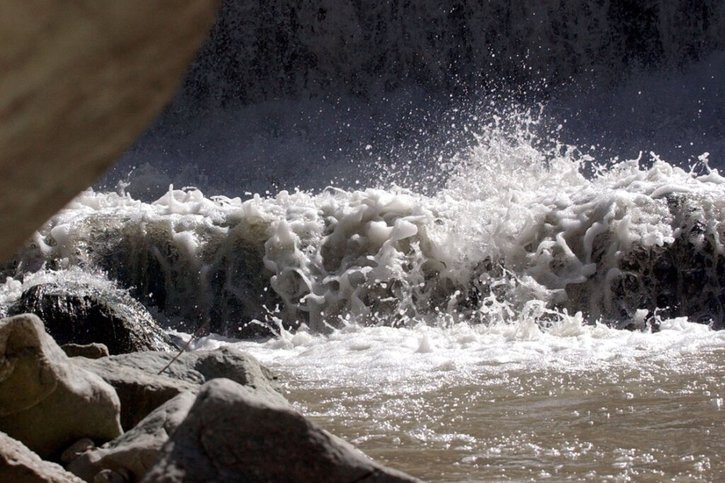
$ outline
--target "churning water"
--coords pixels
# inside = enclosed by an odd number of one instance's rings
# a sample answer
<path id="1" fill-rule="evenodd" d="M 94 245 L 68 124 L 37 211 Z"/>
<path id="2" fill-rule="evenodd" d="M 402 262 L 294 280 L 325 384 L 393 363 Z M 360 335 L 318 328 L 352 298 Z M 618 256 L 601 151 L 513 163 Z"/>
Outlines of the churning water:
<path id="1" fill-rule="evenodd" d="M 538 117 L 514 111 L 478 130 L 474 147 L 440 164 L 441 188 L 428 195 L 396 185 L 277 193 L 271 196 L 207 197 L 196 188 L 173 189 L 151 204 L 125 194 L 87 191 L 48 222 L 5 270 L 8 279 L 0 289 L 0 312 L 32 284 L 69 277 L 106 285 L 111 278 L 151 308 L 165 324 L 187 334 L 203 323 L 214 333 L 194 342 L 195 349 L 233 344 L 251 352 L 279 373 L 290 401 L 325 427 L 355 443 L 372 456 L 419 477 L 435 481 L 517 480 L 714 481 L 724 477 L 725 332 L 717 330 L 725 319 L 725 180 L 704 153 L 690 169 L 678 168 L 652 154 L 604 168 L 572 146 L 536 135 Z"/>

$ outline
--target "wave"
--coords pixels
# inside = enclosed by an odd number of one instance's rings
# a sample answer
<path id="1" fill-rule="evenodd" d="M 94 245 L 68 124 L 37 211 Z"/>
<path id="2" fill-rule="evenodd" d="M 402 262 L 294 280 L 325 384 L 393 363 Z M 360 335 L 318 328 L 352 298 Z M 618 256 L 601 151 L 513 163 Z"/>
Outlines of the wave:
<path id="1" fill-rule="evenodd" d="M 81 267 L 88 272 L 103 272 L 181 328 L 207 320 L 214 332 L 241 337 L 305 324 L 318 333 L 348 324 L 406 326 L 418 324 L 447 325 L 462 321 L 473 323 L 515 322 L 524 316 L 545 325 L 565 313 L 581 312 L 584 320 L 642 328 L 662 317 L 685 317 L 721 328 L 725 319 L 725 178 L 709 166 L 707 153 L 690 171 L 675 167 L 653 155 L 603 168 L 571 146 L 540 139 L 534 133 L 538 118 L 524 113 L 494 120 L 477 139 L 475 147 L 441 167 L 449 174 L 444 188 L 429 196 L 393 185 L 385 189 L 344 190 L 331 187 L 319 193 L 281 191 L 275 196 L 242 198 L 206 197 L 196 188 L 173 189 L 151 204 L 122 193 L 85 191 L 37 232 L 28 246 L 3 270 L 6 275 L 17 278 L 33 272 Z"/>

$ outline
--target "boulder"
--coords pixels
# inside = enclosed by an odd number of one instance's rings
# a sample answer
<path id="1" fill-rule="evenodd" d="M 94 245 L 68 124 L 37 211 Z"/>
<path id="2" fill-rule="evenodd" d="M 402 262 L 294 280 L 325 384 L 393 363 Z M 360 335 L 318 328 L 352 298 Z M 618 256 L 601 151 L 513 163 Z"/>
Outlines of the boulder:
<path id="1" fill-rule="evenodd" d="M 4 229 L 0 238 L 0 260 L 6 259 L 44 222 L 110 166 L 168 103 L 211 26 L 218 2 L 214 0 L 168 0 L 161 2 L 130 0 L 119 2 L 32 0 L 3 0 L 0 18 L 0 93 L 0 216 Z"/>
<path id="2" fill-rule="evenodd" d="M 64 352 L 70 357 L 85 357 L 91 359 L 97 359 L 109 356 L 109 351 L 107 346 L 101 343 L 81 344 L 68 343 L 61 346 Z"/>
<path id="3" fill-rule="evenodd" d="M 164 448 L 160 460 L 147 474 L 143 481 L 147 483 L 205 482 L 210 481 L 239 482 L 310 481 L 341 482 L 413 482 L 414 478 L 375 463 L 349 444 L 319 428 L 299 414 L 286 403 L 226 379 L 214 379 L 202 387 L 187 417 L 178 428 Z"/>
<path id="4" fill-rule="evenodd" d="M 45 331 L 42 322 L 33 314 L 26 314 L 0 320 L 0 430 L 19 440 L 42 457 L 56 456 L 74 442 L 86 436 L 100 443 L 110 440 L 122 434 L 119 419 L 120 405 L 115 390 L 98 376 L 71 363 L 69 358 Z"/>
<path id="5" fill-rule="evenodd" d="M 108 283 L 96 283 L 66 280 L 55 282 L 37 284 L 24 291 L 20 299 L 10 309 L 10 314 L 27 313 L 34 313 L 43 320 L 48 331 L 59 344 L 83 344 L 100 343 L 105 344 L 111 354 L 151 350 L 171 350 L 175 348 L 170 338 L 157 324 L 146 308 L 142 304 L 131 297 L 127 292 Z"/>
<path id="6" fill-rule="evenodd" d="M 225 347 L 216 350 L 187 352 L 181 354 L 164 352 L 142 352 L 118 355 L 96 360 L 77 358 L 73 359 L 74 363 L 97 374 L 114 387 L 121 401 L 121 416 L 122 426 L 127 429 L 133 427 L 145 416 L 168 400 L 185 391 L 197 391 L 202 384 L 212 379 L 223 377 L 264 392 L 273 397 L 282 397 L 276 391 L 275 376 L 251 356 L 231 347 Z"/>
<path id="7" fill-rule="evenodd" d="M 186 391 L 197 391 L 200 385 L 161 375 L 150 373 L 137 368 L 127 366 L 112 360 L 112 357 L 94 360 L 80 357 L 72 359 L 74 364 L 96 374 L 113 387 L 118 395 L 121 405 L 120 419 L 122 427 L 126 430 L 132 428 L 147 415 L 167 401 Z"/>
<path id="8" fill-rule="evenodd" d="M 129 481 L 140 481 L 159 458 L 163 446 L 186 416 L 195 399 L 194 393 L 184 392 L 165 403 L 147 416 L 135 427 L 118 438 L 102 446 L 83 453 L 68 465 L 68 470 L 89 482 L 93 482 L 96 475 L 104 471 L 110 471 L 123 476 Z"/>
<path id="9" fill-rule="evenodd" d="M 163 375 L 176 379 L 193 383 L 200 385 L 214 378 L 225 378 L 230 379 L 240 384 L 258 389 L 267 389 L 273 387 L 277 377 L 267 368 L 263 366 L 252 356 L 230 346 L 226 346 L 213 350 L 204 350 L 184 352 L 180 355 L 176 352 L 138 352 L 110 357 L 108 360 L 130 367 L 140 369 L 150 374 L 159 374 L 163 371 Z"/>
<path id="10" fill-rule="evenodd" d="M 11 483 L 82 483 L 81 479 L 63 469 L 60 465 L 43 460 L 20 442 L 0 432 L 0 481 Z"/>

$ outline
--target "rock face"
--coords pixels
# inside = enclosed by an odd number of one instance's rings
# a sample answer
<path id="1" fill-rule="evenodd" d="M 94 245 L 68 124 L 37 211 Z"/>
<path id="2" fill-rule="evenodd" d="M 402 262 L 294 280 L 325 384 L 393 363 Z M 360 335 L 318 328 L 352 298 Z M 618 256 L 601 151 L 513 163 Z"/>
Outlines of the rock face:
<path id="1" fill-rule="evenodd" d="M 84 0 L 63 4 L 50 0 L 6 0 L 0 19 L 0 132 L 0 219 L 12 229 L 4 231 L 0 239 L 0 259 L 7 259 L 36 228 L 80 191 L 85 188 L 117 158 L 171 99 L 179 81 L 212 23 L 217 3 L 212 0 L 169 0 L 162 2 L 135 0 L 100 4 L 92 0 Z"/>
<path id="2" fill-rule="evenodd" d="M 317 427 L 305 419 L 287 404 L 275 399 L 269 399 L 257 392 L 226 379 L 216 379 L 203 386 L 187 417 L 178 428 L 164 449 L 161 459 L 144 478 L 143 482 L 195 482 L 218 481 L 230 482 L 313 481 L 340 482 L 412 482 L 416 479 L 378 465 L 347 443 Z"/>
<path id="3" fill-rule="evenodd" d="M 70 473 L 57 464 L 42 460 L 39 456 L 31 451 L 24 445 L 18 441 L 0 432 L 0 481 L 4 482 L 31 483 L 82 483 L 81 479 Z"/>
<path id="4" fill-rule="evenodd" d="M 214 378 L 224 377 L 263 392 L 271 397 L 281 397 L 275 390 L 274 377 L 269 370 L 260 365 L 253 357 L 231 348 L 227 347 L 212 351 L 200 351 L 184 353 L 161 374 L 161 370 L 175 357 L 176 353 L 148 352 L 126 354 L 95 360 L 80 358 L 72 360 L 75 364 L 97 374 L 114 387 L 121 401 L 121 418 L 122 426 L 127 429 L 131 428 L 152 411 L 170 399 L 185 391 L 197 391 L 202 384 Z"/>
<path id="5" fill-rule="evenodd" d="M 145 307 L 135 300 L 123 290 L 75 282 L 66 281 L 57 283 L 43 283 L 31 287 L 24 292 L 21 298 L 10 310 L 11 314 L 26 313 L 34 313 L 43 320 L 48 331 L 59 344 L 72 343 L 81 344 L 104 343 L 112 355 L 134 351 L 155 350 L 171 350 L 175 348 L 170 338 L 156 323 Z"/>
<path id="6" fill-rule="evenodd" d="M 168 401 L 148 415 L 135 427 L 120 437 L 96 449 L 83 453 L 68 465 L 68 470 L 88 481 L 94 481 L 95 476 L 104 471 L 111 471 L 126 478 L 126 481 L 140 481 L 158 459 L 162 448 L 188 413 L 195 399 L 195 395 L 190 392 L 185 392 Z"/>
<path id="7" fill-rule="evenodd" d="M 45 331 L 42 323 L 35 315 L 27 314 L 0 320 L 0 429 L 12 437 L 19 440 L 41 456 L 46 457 L 58 454 L 74 442 L 84 437 L 92 438 L 97 442 L 105 442 L 121 434 L 119 419 L 120 403 L 115 391 L 98 376 L 70 363 L 68 357 Z"/>

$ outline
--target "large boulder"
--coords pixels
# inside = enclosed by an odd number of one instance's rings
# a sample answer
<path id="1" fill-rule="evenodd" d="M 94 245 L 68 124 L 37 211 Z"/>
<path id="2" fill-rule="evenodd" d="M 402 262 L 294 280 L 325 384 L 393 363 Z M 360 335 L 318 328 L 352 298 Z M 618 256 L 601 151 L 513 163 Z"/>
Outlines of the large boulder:
<path id="1" fill-rule="evenodd" d="M 397 471 L 388 469 L 372 461 L 349 444 L 319 428 L 299 414 L 286 403 L 226 379 L 214 379 L 203 386 L 187 417 L 177 429 L 164 449 L 161 459 L 142 480 L 147 483 L 207 482 L 212 481 L 239 482 L 312 481 L 339 482 L 411 482 L 415 479 Z"/>
<path id="2" fill-rule="evenodd" d="M 118 438 L 100 447 L 83 453 L 68 465 L 68 470 L 89 482 L 93 482 L 96 475 L 102 472 L 111 472 L 120 475 L 128 481 L 140 481 L 159 458 L 162 448 L 179 425 L 187 415 L 195 399 L 195 395 L 190 392 L 184 392 L 165 403 L 147 416 L 135 427 Z"/>
<path id="3" fill-rule="evenodd" d="M 134 426 L 149 413 L 168 400 L 185 391 L 197 391 L 202 384 L 214 378 L 228 378 L 238 383 L 266 393 L 273 397 L 281 397 L 276 390 L 275 376 L 251 356 L 229 346 L 215 350 L 187 352 L 181 354 L 164 352 L 142 352 L 118 355 L 94 360 L 82 358 L 73 358 L 74 363 L 97 374 L 114 387 L 121 401 L 121 419 L 123 427 L 128 429 Z"/>
<path id="4" fill-rule="evenodd" d="M 46 457 L 57 455 L 74 442 L 86 436 L 100 443 L 113 439 L 122 433 L 119 420 L 120 404 L 115 390 L 98 376 L 71 363 L 68 357 L 46 332 L 40 319 L 30 313 L 0 320 L 0 430 L 19 440 L 41 456 Z"/>
<path id="5" fill-rule="evenodd" d="M 139 302 L 134 299 L 124 290 L 117 288 L 109 283 L 96 283 L 67 280 L 36 284 L 24 291 L 20 299 L 10 309 L 10 314 L 27 313 L 34 313 L 44 321 L 47 330 L 59 344 L 73 343 L 78 344 L 104 343 L 112 355 L 136 351 L 159 350 L 173 350 L 175 347 L 171 339 L 157 324 L 146 308 Z"/>
<path id="6" fill-rule="evenodd" d="M 0 22 L 0 93 L 0 215 L 4 228 L 0 241 L 0 260 L 6 259 L 45 221 L 110 166 L 171 99 L 181 78 L 212 23 L 218 2 L 214 0 L 187 0 L 100 2 L 89 0 L 62 2 L 51 0 L 3 0 Z"/>
<path id="7" fill-rule="evenodd" d="M 11 483 L 82 483 L 81 479 L 63 469 L 60 465 L 43 460 L 20 442 L 0 432 L 0 481 Z"/>

